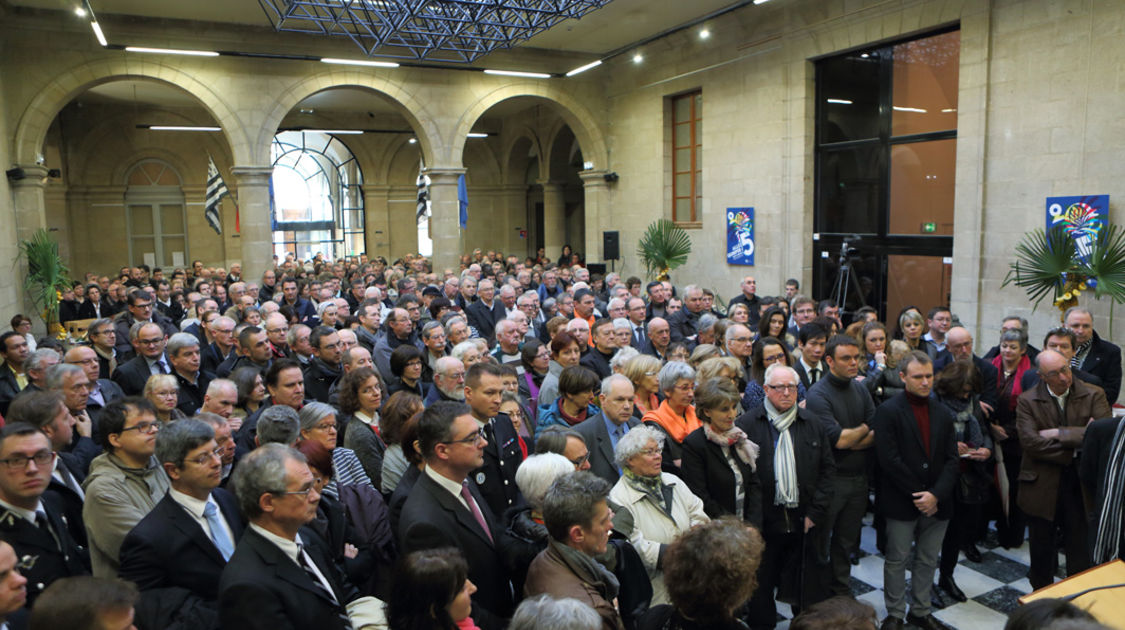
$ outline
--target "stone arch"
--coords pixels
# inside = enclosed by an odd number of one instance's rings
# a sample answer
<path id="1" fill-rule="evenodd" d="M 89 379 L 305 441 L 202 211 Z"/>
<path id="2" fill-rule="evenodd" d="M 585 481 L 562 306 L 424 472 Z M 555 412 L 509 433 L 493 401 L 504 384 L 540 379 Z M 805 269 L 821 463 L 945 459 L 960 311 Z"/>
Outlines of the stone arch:
<path id="1" fill-rule="evenodd" d="M 60 74 L 38 92 L 25 109 L 17 125 L 13 145 L 13 154 L 18 164 L 34 164 L 45 140 L 48 129 L 63 107 L 88 88 L 119 80 L 149 80 L 169 85 L 182 90 L 194 97 L 220 126 L 236 163 L 245 163 L 251 156 L 250 147 L 244 126 L 231 107 L 205 83 L 189 73 L 160 61 L 130 64 L 124 56 L 85 63 Z"/>
<path id="2" fill-rule="evenodd" d="M 349 87 L 369 90 L 389 99 L 409 123 L 414 131 L 427 166 L 435 166 L 436 146 L 442 146 L 440 129 L 433 123 L 433 118 L 422 103 L 398 84 L 385 77 L 348 69 L 333 69 L 301 80 L 283 89 L 273 109 L 264 116 L 254 147 L 255 155 L 265 155 L 264 161 L 268 163 L 270 143 L 282 121 L 297 103 L 312 95 L 329 89 Z"/>
<path id="3" fill-rule="evenodd" d="M 601 169 L 608 168 L 608 152 L 605 139 L 600 127 L 590 110 L 564 91 L 546 83 L 520 82 L 500 87 L 486 94 L 472 104 L 459 120 L 450 143 L 450 152 L 448 157 L 450 163 L 459 164 L 466 138 L 476 121 L 492 107 L 502 101 L 521 96 L 534 97 L 549 101 L 570 127 L 579 141 L 587 158 L 595 163 L 595 167 Z"/>
<path id="4" fill-rule="evenodd" d="M 564 123 L 558 125 L 551 130 L 549 137 L 549 146 L 545 162 L 547 171 L 551 179 L 561 179 L 569 174 L 566 169 L 576 137 L 572 129 Z M 580 150 L 582 144 L 579 142 Z"/>
<path id="5" fill-rule="evenodd" d="M 522 185 L 526 183 L 526 173 L 529 161 L 527 154 L 530 148 L 535 147 L 538 155 L 542 153 L 538 139 L 532 132 L 528 131 L 518 135 L 505 147 L 503 152 L 504 160 L 502 166 L 504 173 L 504 183 L 510 185 Z"/>

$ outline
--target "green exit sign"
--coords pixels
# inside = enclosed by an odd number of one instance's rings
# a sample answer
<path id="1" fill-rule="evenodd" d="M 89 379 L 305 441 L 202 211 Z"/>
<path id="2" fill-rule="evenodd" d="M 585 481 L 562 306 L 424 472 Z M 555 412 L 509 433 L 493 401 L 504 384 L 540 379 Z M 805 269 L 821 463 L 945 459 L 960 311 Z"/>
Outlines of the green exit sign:
<path id="1" fill-rule="evenodd" d="M 927 222 L 922 224 L 922 232 L 927 234 L 936 232 L 936 223 L 932 222 Z"/>

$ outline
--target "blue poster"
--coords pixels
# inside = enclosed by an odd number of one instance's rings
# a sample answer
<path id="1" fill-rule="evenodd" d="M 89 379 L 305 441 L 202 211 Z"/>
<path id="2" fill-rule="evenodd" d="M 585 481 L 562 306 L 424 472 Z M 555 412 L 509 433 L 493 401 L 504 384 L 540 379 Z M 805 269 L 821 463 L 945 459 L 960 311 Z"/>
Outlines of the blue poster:
<path id="1" fill-rule="evenodd" d="M 727 264 L 753 266 L 755 249 L 754 236 L 754 207 L 744 208 L 727 208 Z"/>
<path id="2" fill-rule="evenodd" d="M 1108 224 L 1109 202 L 1109 195 L 1085 195 L 1081 196 L 1046 197 L 1046 230 L 1061 225 L 1071 236 L 1075 242 L 1080 259 L 1087 259 L 1100 232 Z"/>

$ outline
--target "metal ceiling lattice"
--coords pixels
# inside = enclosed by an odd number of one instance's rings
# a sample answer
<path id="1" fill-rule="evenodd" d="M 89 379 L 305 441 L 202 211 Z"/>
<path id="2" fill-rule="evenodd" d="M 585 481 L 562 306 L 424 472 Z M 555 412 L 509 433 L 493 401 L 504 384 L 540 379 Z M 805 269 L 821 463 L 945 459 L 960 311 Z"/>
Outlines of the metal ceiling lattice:
<path id="1" fill-rule="evenodd" d="M 541 32 L 568 18 L 579 19 L 589 12 L 607 4 L 612 0 L 258 0 L 276 31 L 348 37 L 364 51 L 365 55 L 403 59 L 469 63 L 497 48 L 508 48 Z"/>

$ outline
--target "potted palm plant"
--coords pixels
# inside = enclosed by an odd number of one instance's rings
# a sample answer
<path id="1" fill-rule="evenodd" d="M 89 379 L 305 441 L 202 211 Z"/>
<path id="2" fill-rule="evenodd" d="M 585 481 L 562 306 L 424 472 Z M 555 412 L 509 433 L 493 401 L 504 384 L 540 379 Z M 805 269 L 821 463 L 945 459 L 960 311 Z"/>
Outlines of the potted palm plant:
<path id="1" fill-rule="evenodd" d="M 1096 298 L 1109 297 L 1113 303 L 1125 303 L 1125 231 L 1119 225 L 1107 225 L 1097 236 L 1087 257 L 1081 256 L 1071 235 L 1063 227 L 1054 227 L 1049 230 L 1037 229 L 1027 234 L 1015 249 L 1016 261 L 1011 264 L 1003 286 L 1013 284 L 1024 289 L 1035 307 L 1050 294 L 1061 314 L 1071 307 L 1077 305 L 1079 296 L 1086 291 L 1092 291 Z"/>
<path id="2" fill-rule="evenodd" d="M 670 271 L 685 264 L 692 249 L 692 243 L 686 231 L 667 219 L 659 219 L 649 225 L 638 244 L 637 253 L 650 277 L 654 275 L 658 281 L 668 280 Z"/>
<path id="3" fill-rule="evenodd" d="M 63 331 L 58 315 L 58 308 L 61 292 L 67 289 L 70 283 L 68 270 L 59 257 L 58 243 L 51 238 L 47 230 L 39 229 L 28 239 L 20 239 L 19 244 L 19 259 L 26 261 L 27 267 L 24 285 L 33 305 L 41 314 L 50 336 L 60 335 Z"/>

